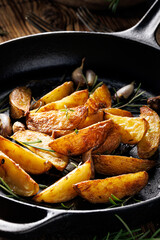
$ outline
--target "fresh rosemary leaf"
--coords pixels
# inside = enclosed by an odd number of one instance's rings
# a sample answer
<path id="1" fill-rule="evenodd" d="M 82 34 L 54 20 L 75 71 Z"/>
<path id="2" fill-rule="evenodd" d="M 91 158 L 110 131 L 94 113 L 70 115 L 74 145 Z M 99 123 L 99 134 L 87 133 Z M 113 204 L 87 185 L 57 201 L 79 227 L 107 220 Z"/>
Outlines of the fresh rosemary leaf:
<path id="1" fill-rule="evenodd" d="M 115 215 L 120 221 L 124 226 L 130 235 L 133 240 L 135 240 L 135 239 L 131 230 L 129 227 L 119 215 L 115 214 Z"/>
<path id="2" fill-rule="evenodd" d="M 0 187 L 7 192 L 13 197 L 14 197 L 20 200 L 21 198 L 14 193 L 13 192 L 5 181 L 0 177 L 0 180 L 2 182 L 2 184 L 0 184 Z M 2 185 L 3 184 L 3 185 Z"/>
<path id="3" fill-rule="evenodd" d="M 109 196 L 109 200 L 112 205 L 117 206 L 117 203 L 110 197 Z"/>
<path id="4" fill-rule="evenodd" d="M 42 143 L 42 140 L 38 139 L 39 140 L 33 141 L 23 142 L 23 144 L 27 144 L 25 145 L 30 144 Z"/>
<path id="5" fill-rule="evenodd" d="M 50 149 L 43 148 L 41 147 L 35 146 L 26 142 L 22 142 L 23 144 L 28 146 L 42 150 L 52 152 L 56 152 L 54 150 Z"/>
<path id="6" fill-rule="evenodd" d="M 116 195 L 111 194 L 112 199 L 115 201 L 119 202 L 123 202 L 124 201 L 120 199 L 115 196 Z"/>
<path id="7" fill-rule="evenodd" d="M 39 184 L 39 187 L 43 189 L 47 188 L 48 186 L 43 184 Z"/>

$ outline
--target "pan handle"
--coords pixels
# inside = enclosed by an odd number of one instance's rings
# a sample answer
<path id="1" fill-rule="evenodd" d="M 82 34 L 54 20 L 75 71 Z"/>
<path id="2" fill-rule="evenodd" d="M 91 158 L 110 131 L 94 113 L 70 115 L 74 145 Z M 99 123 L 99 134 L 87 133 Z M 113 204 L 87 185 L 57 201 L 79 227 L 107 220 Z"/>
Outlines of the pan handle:
<path id="1" fill-rule="evenodd" d="M 129 29 L 121 32 L 116 32 L 118 33 L 114 35 L 117 35 L 128 39 L 128 38 L 132 40 L 139 41 L 157 48 L 159 48 L 159 46 L 156 40 L 156 31 L 160 23 L 160 0 L 156 0 L 147 12 L 143 17 L 136 25 Z"/>
<path id="2" fill-rule="evenodd" d="M 65 213 L 59 210 L 48 209 L 25 203 L 14 201 L 12 198 L 12 201 L 2 197 L 0 197 L 1 208 L 0 213 L 0 231 L 4 236 L 29 234 L 38 229 L 45 226 L 47 224 L 55 222 L 54 223 L 54 228 L 56 223 L 57 222 L 61 221 L 62 215 L 64 218 Z M 52 227 L 53 229 L 53 224 Z"/>

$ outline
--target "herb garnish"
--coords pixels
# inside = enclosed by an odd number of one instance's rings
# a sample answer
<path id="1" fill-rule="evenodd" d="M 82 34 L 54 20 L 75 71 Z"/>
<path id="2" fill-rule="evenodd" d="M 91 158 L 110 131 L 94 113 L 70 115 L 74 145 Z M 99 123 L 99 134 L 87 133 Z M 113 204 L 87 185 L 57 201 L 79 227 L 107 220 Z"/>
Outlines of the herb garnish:
<path id="1" fill-rule="evenodd" d="M 34 144 L 43 142 L 41 140 L 37 140 L 37 141 L 28 142 L 24 142 L 22 141 L 21 143 L 28 146 L 42 150 L 51 152 L 55 152 L 55 151 L 51 149 L 47 149 L 42 147 L 39 147 L 32 144 Z"/>
<path id="2" fill-rule="evenodd" d="M 128 108 L 128 110 L 132 111 L 136 111 L 136 108 L 139 108 L 143 106 L 145 104 L 140 104 L 136 102 L 138 101 L 142 101 L 144 100 L 143 95 L 146 92 L 144 91 L 140 91 L 141 83 L 140 83 L 138 87 L 135 92 L 135 93 L 127 102 L 119 101 L 119 99 L 116 99 L 117 101 L 118 102 L 111 107 L 116 108 Z"/>
<path id="3" fill-rule="evenodd" d="M 10 197 L 14 197 L 20 200 L 21 200 L 21 198 L 13 192 L 6 182 L 0 177 L 0 180 L 2 184 L 0 184 L 0 187 L 4 190 L 10 194 Z"/>
<path id="4" fill-rule="evenodd" d="M 74 112 L 75 110 L 74 109 L 70 109 L 65 105 L 64 104 L 65 109 L 62 109 L 60 110 L 66 112 L 66 118 L 69 119 L 69 115 L 68 117 L 69 111 Z"/>
<path id="5" fill-rule="evenodd" d="M 109 5 L 109 9 L 111 9 L 113 13 L 114 12 L 115 13 L 119 3 L 119 0 L 107 0 L 107 2 L 111 3 Z"/>

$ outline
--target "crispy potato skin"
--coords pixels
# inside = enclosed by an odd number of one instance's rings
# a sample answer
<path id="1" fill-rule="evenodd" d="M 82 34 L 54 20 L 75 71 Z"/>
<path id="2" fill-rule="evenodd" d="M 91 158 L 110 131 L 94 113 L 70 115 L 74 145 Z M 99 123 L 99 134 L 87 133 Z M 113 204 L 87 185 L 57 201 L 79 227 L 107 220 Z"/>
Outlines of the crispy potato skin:
<path id="1" fill-rule="evenodd" d="M 87 107 L 83 106 L 78 106 L 80 107 L 73 108 L 71 112 L 71 110 L 66 111 L 58 110 L 54 110 L 46 112 L 34 113 L 29 113 L 26 119 L 26 123 L 29 130 L 32 130 L 42 132 L 51 135 L 53 130 L 73 130 L 77 128 L 80 123 L 84 121 L 87 115 L 88 111 Z"/>
<path id="2" fill-rule="evenodd" d="M 76 168 L 72 171 L 49 187 L 38 194 L 33 198 L 34 201 L 39 202 L 56 203 L 68 201 L 72 199 L 77 196 L 77 194 L 75 190 L 73 188 L 73 184 L 86 180 L 90 179 L 91 175 L 91 163 L 92 162 L 88 161 L 86 162 L 77 168 Z"/>
<path id="3" fill-rule="evenodd" d="M 45 134 L 39 132 L 28 130 L 24 130 L 26 131 L 19 131 L 15 133 L 12 137 L 14 139 L 21 142 L 34 142 L 38 140 L 41 140 L 41 142 L 35 143 L 31 145 L 34 145 L 35 147 L 39 147 L 50 150 L 52 149 L 48 146 L 49 144 L 49 143 L 53 141 L 53 138 Z M 33 152 L 41 157 L 47 161 L 51 162 L 53 166 L 57 169 L 61 171 L 65 170 L 64 169 L 67 165 L 69 161 L 68 157 L 57 153 L 55 152 L 51 152 L 47 151 L 24 145 L 27 147 Z"/>
<path id="4" fill-rule="evenodd" d="M 121 135 L 119 129 L 115 124 L 114 126 L 109 132 L 106 139 L 102 145 L 95 150 L 94 149 L 93 154 L 100 154 L 105 153 L 109 154 L 113 152 L 116 148 L 117 149 L 121 142 Z"/>
<path id="5" fill-rule="evenodd" d="M 111 114 L 120 116 L 125 117 L 133 117 L 132 113 L 128 111 L 122 109 L 114 108 L 105 108 L 103 109 L 104 113 L 110 113 Z"/>
<path id="6" fill-rule="evenodd" d="M 84 105 L 88 98 L 88 96 L 89 94 L 87 89 L 79 91 L 77 91 L 66 97 L 65 97 L 62 99 L 61 100 L 49 103 L 40 108 L 37 112 L 42 112 L 61 109 L 77 107 L 78 106 Z"/>
<path id="7" fill-rule="evenodd" d="M 92 148 L 96 148 L 97 147 L 104 142 L 110 129 L 114 126 L 112 120 L 107 121 L 107 120 L 95 124 L 90 126 L 89 127 L 78 130 L 78 133 L 74 132 L 57 139 L 53 140 L 49 145 L 55 151 L 65 155 L 75 156 L 76 155 L 80 155 L 85 152 Z"/>
<path id="8" fill-rule="evenodd" d="M 121 141 L 126 144 L 137 144 L 142 138 L 145 134 L 148 129 L 148 123 L 144 118 L 136 117 L 123 117 L 107 113 L 105 116 L 105 119 L 112 119 L 114 123 L 115 124 L 117 125 L 122 138 Z"/>
<path id="9" fill-rule="evenodd" d="M 6 155 L 2 152 L 0 150 L 0 177 L 5 181 L 15 194 L 17 194 L 21 196 L 32 196 L 36 194 L 39 190 L 39 186 L 23 169 L 11 159 Z"/>
<path id="10" fill-rule="evenodd" d="M 127 196 L 131 196 L 136 194 L 137 193 L 147 184 L 148 180 L 148 176 L 147 172 L 143 171 L 144 172 L 133 173 L 121 175 L 104 179 L 91 180 L 80 182 L 78 183 L 73 186 L 76 192 L 82 197 L 88 201 L 92 203 L 105 203 L 109 202 L 109 198 L 110 198 L 112 194 L 118 198 L 121 199 Z"/>
<path id="11" fill-rule="evenodd" d="M 31 90 L 29 88 L 25 87 L 17 87 L 11 92 L 9 96 L 10 110 L 11 117 L 14 119 L 18 119 L 24 117 L 28 112 L 30 108 L 31 98 Z"/>
<path id="12" fill-rule="evenodd" d="M 149 124 L 149 126 L 148 130 L 142 139 L 138 144 L 137 146 L 138 152 L 138 156 L 141 158 L 148 158 L 152 157 L 157 150 L 159 146 L 160 140 L 160 119 L 158 115 L 155 111 L 151 109 L 147 106 L 144 106 L 140 108 L 140 115 L 141 117 L 146 119 Z"/>
<path id="13" fill-rule="evenodd" d="M 39 107 L 40 106 L 56 101 L 60 100 L 65 97 L 69 95 L 74 91 L 73 82 L 71 81 L 67 82 L 66 82 L 59 86 L 54 89 L 45 95 L 37 101 L 36 102 L 36 103 L 32 105 L 33 110 L 34 109 Z"/>
<path id="14" fill-rule="evenodd" d="M 0 151 L 1 151 L 18 164 L 27 172 L 33 174 L 40 174 L 45 172 L 49 170 L 52 166 L 52 164 L 34 153 L 27 149 L 1 136 L 0 137 Z"/>
<path id="15" fill-rule="evenodd" d="M 78 129 L 81 129 L 89 126 L 99 122 L 102 121 L 103 121 L 104 117 L 104 113 L 101 109 L 99 110 L 94 114 L 88 115 L 85 120 L 84 122 L 80 123 L 80 126 L 79 124 Z"/>
<path id="16" fill-rule="evenodd" d="M 138 172 L 143 171 L 147 171 L 153 167 L 155 166 L 155 161 L 149 160 L 144 160 L 136 158 L 123 156 L 111 155 L 93 155 L 92 157 L 94 164 L 95 169 L 98 173 L 110 176 L 125 174 L 130 173 Z"/>
<path id="17" fill-rule="evenodd" d="M 104 83 L 102 86 L 97 88 L 90 96 L 86 103 L 86 107 L 87 105 L 89 110 L 89 115 L 97 112 L 99 110 L 97 109 L 106 108 L 110 108 L 111 106 L 111 96 L 110 92 L 108 88 Z"/>

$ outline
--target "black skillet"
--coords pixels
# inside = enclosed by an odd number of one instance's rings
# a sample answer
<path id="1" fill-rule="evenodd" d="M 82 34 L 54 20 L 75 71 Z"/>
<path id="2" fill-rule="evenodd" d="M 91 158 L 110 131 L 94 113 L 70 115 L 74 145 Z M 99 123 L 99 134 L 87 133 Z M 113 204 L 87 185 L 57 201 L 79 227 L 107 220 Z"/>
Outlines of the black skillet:
<path id="1" fill-rule="evenodd" d="M 76 32 L 59 32 L 39 34 L 9 41 L 0 45 L 0 54 L 1 58 L 0 71 L 0 78 L 1 84 L 0 93 L 2 97 L 10 90 L 19 85 L 24 85 L 31 81 L 36 79 L 37 83 L 36 87 L 39 93 L 43 93 L 43 87 L 48 81 L 54 83 L 61 78 L 64 73 L 70 74 L 76 67 L 80 65 L 82 57 L 86 58 L 85 65 L 96 72 L 100 79 L 104 80 L 108 84 L 112 84 L 116 86 L 120 86 L 135 80 L 137 84 L 141 83 L 142 88 L 147 92 L 148 96 L 156 95 L 160 95 L 160 48 L 155 39 L 155 33 L 160 21 L 160 1 L 157 0 L 144 17 L 136 26 L 126 31 L 117 33 L 98 33 Z M 149 183 L 141 193 L 141 202 L 130 204 L 123 207 L 109 208 L 101 209 L 98 206 L 91 210 L 75 210 L 55 209 L 51 206 L 35 205 L 29 202 L 23 202 L 9 198 L 2 192 L 0 192 L 0 230 L 1 234 L 15 236 L 20 236 L 41 231 L 52 232 L 52 233 L 64 231 L 90 231 L 99 230 L 116 229 L 119 224 L 119 222 L 115 215 L 119 215 L 122 219 L 132 224 L 141 223 L 156 216 L 160 208 L 160 191 L 159 187 L 160 181 L 160 170 L 158 166 L 150 173 Z"/>

